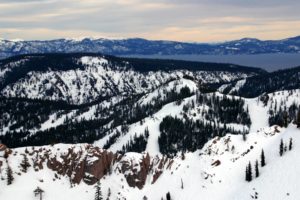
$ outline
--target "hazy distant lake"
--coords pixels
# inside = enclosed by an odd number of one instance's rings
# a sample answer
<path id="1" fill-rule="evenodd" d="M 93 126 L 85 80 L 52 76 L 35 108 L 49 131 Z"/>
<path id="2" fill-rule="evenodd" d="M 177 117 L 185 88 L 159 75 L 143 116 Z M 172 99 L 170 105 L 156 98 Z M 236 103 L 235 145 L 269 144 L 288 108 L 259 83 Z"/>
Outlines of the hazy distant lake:
<path id="1" fill-rule="evenodd" d="M 257 55 L 132 55 L 128 57 L 150 58 L 169 59 L 173 59 L 193 61 L 213 62 L 222 63 L 230 63 L 248 66 L 259 67 L 264 69 L 268 71 L 272 71 L 280 69 L 290 68 L 291 67 L 300 66 L 300 54 L 261 54 Z"/>

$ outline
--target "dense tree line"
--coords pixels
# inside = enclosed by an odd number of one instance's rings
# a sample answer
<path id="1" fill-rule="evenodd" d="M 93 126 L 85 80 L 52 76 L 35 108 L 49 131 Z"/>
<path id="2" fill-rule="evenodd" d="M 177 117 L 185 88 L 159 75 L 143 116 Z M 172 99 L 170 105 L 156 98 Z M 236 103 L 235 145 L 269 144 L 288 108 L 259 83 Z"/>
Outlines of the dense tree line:
<path id="1" fill-rule="evenodd" d="M 85 142 L 90 143 L 102 138 L 111 132 L 108 132 L 121 125 L 125 127 L 129 124 L 135 123 L 141 121 L 146 117 L 150 116 L 162 108 L 162 106 L 170 102 L 176 101 L 192 95 L 193 94 L 188 87 L 182 88 L 178 94 L 175 87 L 169 91 L 164 91 L 164 97 L 158 97 L 148 104 L 140 105 L 137 102 L 142 95 L 132 95 L 128 98 L 124 98 L 118 103 L 108 108 L 100 105 L 102 104 L 95 104 L 95 115 L 97 118 L 89 120 L 76 118 L 88 110 L 90 105 L 84 105 L 76 106 L 67 104 L 63 102 L 54 102 L 50 101 L 17 99 L 11 100 L 3 99 L 0 102 L 0 107 L 3 108 L 2 118 L 0 120 L 0 130 L 9 125 L 10 130 L 4 135 L 0 135 L 0 140 L 10 147 L 16 147 L 38 145 L 44 145 L 58 143 L 81 143 Z M 49 115 L 56 113 L 54 120 L 70 112 L 74 112 L 71 118 L 66 117 L 64 121 L 61 125 L 32 134 L 29 130 L 34 128 L 39 129 L 41 124 L 49 119 Z M 126 129 L 122 129 L 120 133 L 116 133 L 104 147 L 108 147 L 122 134 L 126 134 Z M 13 120 L 16 124 L 10 125 Z M 110 127 L 105 125 L 111 122 Z"/>
<path id="2" fill-rule="evenodd" d="M 291 123 L 295 123 L 299 128 L 300 126 L 300 105 L 295 102 L 290 105 L 287 102 L 287 101 L 290 95 L 291 96 L 295 95 L 295 91 L 294 90 L 290 90 L 287 95 L 288 95 L 286 98 L 282 99 L 278 103 L 277 99 L 273 99 L 272 97 L 268 100 L 270 104 L 269 115 L 269 122 L 270 126 L 274 125 L 278 125 L 282 127 L 286 127 Z M 274 97 L 275 93 L 273 93 Z"/>
<path id="3" fill-rule="evenodd" d="M 260 75 L 247 78 L 246 82 L 237 90 L 233 93 L 235 95 L 252 98 L 263 94 L 264 93 L 271 93 L 276 91 L 285 90 L 299 89 L 300 87 L 300 67 L 296 67 L 291 69 L 279 70 L 271 73 L 265 74 Z M 235 87 L 236 81 L 235 81 L 228 87 L 222 92 L 227 93 L 234 87 Z"/>
<path id="4" fill-rule="evenodd" d="M 236 134 L 241 134 L 241 131 L 236 131 L 225 125 L 221 125 L 214 122 L 206 123 L 202 121 L 198 120 L 194 121 L 187 118 L 184 119 L 180 119 L 176 117 L 168 116 L 161 121 L 159 129 L 161 133 L 158 140 L 159 144 L 160 152 L 167 155 L 171 156 L 175 155 L 179 151 L 194 151 L 202 148 L 205 143 L 210 139 L 217 136 L 223 136 L 227 133 Z"/>
<path id="5" fill-rule="evenodd" d="M 138 135 L 138 137 L 136 133 L 133 138 L 131 138 L 129 142 L 125 145 L 122 148 L 122 153 L 129 152 L 136 152 L 140 153 L 146 150 L 146 146 L 148 141 L 149 133 L 149 131 L 148 128 L 146 128 L 143 134 Z"/>
<path id="6" fill-rule="evenodd" d="M 212 93 L 211 95 L 207 94 L 197 93 L 197 103 L 200 105 L 204 105 L 202 104 L 209 106 L 210 108 L 205 114 L 205 118 L 212 121 L 215 120 L 219 121 L 226 124 L 227 123 L 236 123 L 245 125 L 249 127 L 251 124 L 248 108 L 245 109 L 245 103 L 243 99 L 235 97 L 228 97 L 225 95 L 219 96 L 215 94 L 217 93 Z"/>

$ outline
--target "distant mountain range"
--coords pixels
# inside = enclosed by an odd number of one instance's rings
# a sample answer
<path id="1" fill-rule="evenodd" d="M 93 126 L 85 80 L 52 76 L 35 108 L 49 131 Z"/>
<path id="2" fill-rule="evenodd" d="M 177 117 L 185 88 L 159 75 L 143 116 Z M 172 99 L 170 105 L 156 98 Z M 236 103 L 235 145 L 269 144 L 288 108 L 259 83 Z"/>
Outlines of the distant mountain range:
<path id="1" fill-rule="evenodd" d="M 86 38 L 78 40 L 76 39 L 67 39 L 45 40 L 41 41 L 35 40 L 31 41 L 13 40 L 6 40 L 4 39 L 0 40 L 0 59 L 22 54 L 43 53 L 56 53 L 87 52 L 100 53 L 114 55 L 192 55 L 190 54 L 203 55 L 229 55 L 252 54 L 285 53 L 300 53 L 300 36 L 291 38 L 279 40 L 268 40 L 264 41 L 252 38 L 245 38 L 228 42 L 211 44 L 205 43 L 191 43 L 171 41 L 162 41 L 164 40 L 155 41 L 138 38 L 128 39 L 102 39 L 104 38 L 96 39 Z"/>

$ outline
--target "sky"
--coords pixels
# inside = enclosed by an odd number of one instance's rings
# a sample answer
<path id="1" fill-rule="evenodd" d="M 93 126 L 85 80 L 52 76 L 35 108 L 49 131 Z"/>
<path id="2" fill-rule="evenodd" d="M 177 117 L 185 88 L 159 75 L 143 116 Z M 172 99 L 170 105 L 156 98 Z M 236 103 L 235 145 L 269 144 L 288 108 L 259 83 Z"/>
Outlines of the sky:
<path id="1" fill-rule="evenodd" d="M 250 37 L 262 39 L 281 39 L 300 35 L 300 0 L 0 0 L 0 38 L 10 39 L 41 40 L 46 40 L 60 38 L 82 38 L 87 37 L 102 38 L 134 38 L 138 37 L 155 40 L 171 40 L 193 42 L 218 42 Z"/>

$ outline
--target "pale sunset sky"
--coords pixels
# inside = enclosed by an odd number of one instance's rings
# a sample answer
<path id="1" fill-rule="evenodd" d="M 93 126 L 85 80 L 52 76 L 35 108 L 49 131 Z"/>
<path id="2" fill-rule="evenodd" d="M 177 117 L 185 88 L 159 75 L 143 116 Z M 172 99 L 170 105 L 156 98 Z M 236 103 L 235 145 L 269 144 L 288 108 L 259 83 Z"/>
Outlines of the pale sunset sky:
<path id="1" fill-rule="evenodd" d="M 10 39 L 14 39 L 18 38 L 28 40 L 46 40 L 60 38 L 76 38 L 91 37 L 98 38 L 102 37 L 107 38 L 133 38 L 138 37 L 156 40 L 172 40 L 192 42 L 217 42 L 248 37 L 263 39 L 280 39 L 300 35 L 300 0 L 0 0 L 0 38 Z"/>

